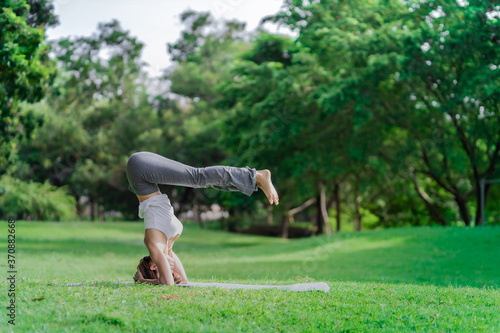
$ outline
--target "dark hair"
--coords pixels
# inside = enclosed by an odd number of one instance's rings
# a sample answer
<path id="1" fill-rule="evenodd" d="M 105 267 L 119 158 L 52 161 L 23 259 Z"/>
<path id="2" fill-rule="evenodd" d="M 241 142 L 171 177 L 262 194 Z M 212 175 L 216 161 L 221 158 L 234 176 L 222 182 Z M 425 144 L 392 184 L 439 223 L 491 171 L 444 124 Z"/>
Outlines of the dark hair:
<path id="1" fill-rule="evenodd" d="M 153 262 L 150 256 L 144 256 L 139 262 L 139 266 L 138 264 L 137 269 L 142 275 L 145 279 L 158 279 L 158 271 L 154 270 L 154 271 L 150 269 L 150 267 Z"/>
<path id="2" fill-rule="evenodd" d="M 145 256 L 139 261 L 139 265 L 137 267 L 137 271 L 139 271 L 145 279 L 158 279 L 159 275 L 157 270 L 151 270 L 150 267 L 153 262 L 150 256 Z M 172 272 L 173 278 L 175 283 L 178 284 L 180 283 L 181 279 L 180 275 L 174 272 Z"/>

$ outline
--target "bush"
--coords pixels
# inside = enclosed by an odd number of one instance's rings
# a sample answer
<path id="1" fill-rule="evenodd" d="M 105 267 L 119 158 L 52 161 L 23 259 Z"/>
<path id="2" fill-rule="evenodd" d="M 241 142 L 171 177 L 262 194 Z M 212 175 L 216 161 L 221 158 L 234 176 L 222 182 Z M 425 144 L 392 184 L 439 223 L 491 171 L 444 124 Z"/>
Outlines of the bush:
<path id="1" fill-rule="evenodd" d="M 30 217 L 31 219 L 44 220 L 68 220 L 76 217 L 76 202 L 74 197 L 67 193 L 66 187 L 62 187 L 58 188 L 52 185 L 47 181 L 43 183 L 28 181 L 29 182 L 7 176 L 3 176 L 0 180 L 0 213 L 4 219 L 9 217 L 24 218 Z"/>

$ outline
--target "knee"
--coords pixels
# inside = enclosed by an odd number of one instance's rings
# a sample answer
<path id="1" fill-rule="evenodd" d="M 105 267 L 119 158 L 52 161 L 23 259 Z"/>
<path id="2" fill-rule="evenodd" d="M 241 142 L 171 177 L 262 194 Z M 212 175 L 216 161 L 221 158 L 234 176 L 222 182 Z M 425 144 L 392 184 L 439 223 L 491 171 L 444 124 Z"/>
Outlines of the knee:
<path id="1" fill-rule="evenodd" d="M 136 165 L 142 162 L 140 161 L 143 160 L 146 152 L 135 152 L 137 153 L 133 153 L 129 158 L 127 162 L 127 167 L 130 166 Z"/>

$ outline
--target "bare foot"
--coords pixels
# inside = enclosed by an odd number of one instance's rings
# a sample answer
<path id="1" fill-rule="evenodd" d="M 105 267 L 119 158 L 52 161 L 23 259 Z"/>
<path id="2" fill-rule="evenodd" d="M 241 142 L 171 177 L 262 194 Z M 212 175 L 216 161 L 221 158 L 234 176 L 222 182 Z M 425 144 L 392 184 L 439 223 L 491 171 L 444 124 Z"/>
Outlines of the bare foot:
<path id="1" fill-rule="evenodd" d="M 271 174 L 269 170 L 265 169 L 266 170 L 261 170 L 257 171 L 256 179 L 257 181 L 257 186 L 261 189 L 263 190 L 269 201 L 272 206 L 273 203 L 277 205 L 279 204 L 279 197 L 272 183 L 271 178 Z"/>

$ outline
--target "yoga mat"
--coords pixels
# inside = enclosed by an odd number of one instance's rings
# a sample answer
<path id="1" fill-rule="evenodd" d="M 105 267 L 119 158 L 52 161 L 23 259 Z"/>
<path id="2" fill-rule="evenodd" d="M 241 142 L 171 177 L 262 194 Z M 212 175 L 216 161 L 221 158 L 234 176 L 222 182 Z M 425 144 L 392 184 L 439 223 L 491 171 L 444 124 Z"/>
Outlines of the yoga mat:
<path id="1" fill-rule="evenodd" d="M 214 287 L 232 289 L 275 289 L 295 291 L 304 291 L 317 290 L 327 292 L 331 289 L 330 288 L 327 283 L 323 282 L 309 283 L 303 283 L 288 285 L 257 285 L 243 284 L 221 283 L 202 283 L 190 282 L 187 284 L 179 284 L 176 286 L 185 287 Z"/>
<path id="2" fill-rule="evenodd" d="M 222 283 L 204 283 L 190 282 L 186 284 L 177 284 L 174 286 L 183 287 L 213 287 L 231 289 L 275 289 L 295 291 L 308 291 L 315 290 L 327 292 L 331 289 L 330 288 L 327 283 L 323 282 L 307 283 L 303 283 L 287 285 L 256 285 L 244 284 Z M 94 285 L 117 284 L 132 284 L 136 282 L 130 281 L 126 282 L 107 282 L 85 283 L 74 283 L 64 285 L 66 286 L 75 286 Z"/>

